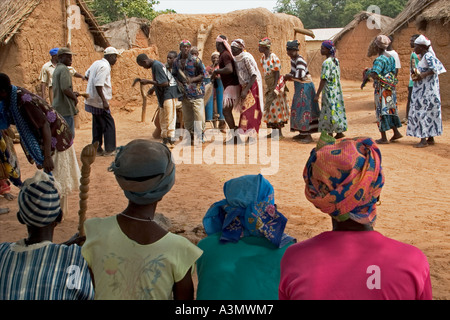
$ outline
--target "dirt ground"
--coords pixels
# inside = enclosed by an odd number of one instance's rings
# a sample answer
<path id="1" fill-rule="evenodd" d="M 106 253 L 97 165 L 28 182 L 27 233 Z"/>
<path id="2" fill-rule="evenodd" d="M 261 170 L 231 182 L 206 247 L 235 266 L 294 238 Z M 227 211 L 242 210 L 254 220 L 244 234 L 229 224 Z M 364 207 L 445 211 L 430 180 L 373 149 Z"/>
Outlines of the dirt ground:
<path id="1" fill-rule="evenodd" d="M 381 196 L 382 202 L 378 209 L 378 216 L 375 229 L 387 236 L 420 248 L 426 255 L 430 264 L 434 299 L 450 299 L 450 228 L 448 220 L 450 213 L 450 196 L 447 190 L 450 186 L 450 110 L 444 110 L 444 135 L 436 138 L 436 145 L 421 149 L 412 148 L 419 139 L 406 137 L 406 125 L 399 130 L 405 137 L 397 142 L 380 146 L 386 182 Z M 254 165 L 249 156 L 247 147 L 247 154 L 242 164 L 208 164 L 207 156 L 201 164 L 179 163 L 176 168 L 176 184 L 158 205 L 157 212 L 164 214 L 171 222 L 170 230 L 180 233 L 196 243 L 203 235 L 201 228 L 202 218 L 211 204 L 223 199 L 222 185 L 229 179 L 247 174 L 257 174 L 270 167 L 259 158 Z M 287 232 L 301 241 L 331 229 L 330 218 L 313 207 L 304 196 L 303 168 L 314 144 L 303 145 L 291 139 L 295 134 L 284 128 L 283 132 L 286 138 L 280 141 L 277 149 L 272 149 L 271 157 L 279 159 L 279 167 L 275 174 L 265 176 L 274 186 L 276 203 L 279 209 L 288 219 Z M 120 212 L 127 206 L 127 201 L 117 184 L 113 175 L 107 169 L 114 158 L 108 157 L 97 157 L 91 168 L 87 217 L 106 217 Z M 346 137 L 367 136 L 379 139 L 373 106 L 373 94 L 369 85 L 361 92 L 358 82 L 342 81 L 349 128 Z M 136 138 L 151 138 L 154 126 L 150 121 L 156 107 L 156 101 L 152 98 L 148 107 L 146 124 L 141 122 L 141 110 L 139 106 L 114 112 L 117 130 L 117 146 L 123 145 Z M 26 228 L 16 220 L 17 200 L 11 201 L 1 198 L 0 207 L 10 207 L 10 214 L 0 215 L 0 242 L 13 242 L 26 236 Z M 69 199 L 70 211 L 55 231 L 54 242 L 62 242 L 77 232 L 78 224 L 79 194 L 75 190 Z M 91 142 L 91 123 L 83 123 L 76 132 L 75 145 L 78 156 L 84 146 Z M 23 179 L 31 177 L 36 169 L 27 162 L 19 145 L 16 145 Z M 405 103 L 400 103 L 400 118 L 404 117 Z M 208 143 L 203 146 L 203 154 L 212 147 Z M 11 193 L 17 197 L 19 190 L 13 186 Z M 202 148 L 189 147 L 189 151 L 200 152 Z"/>

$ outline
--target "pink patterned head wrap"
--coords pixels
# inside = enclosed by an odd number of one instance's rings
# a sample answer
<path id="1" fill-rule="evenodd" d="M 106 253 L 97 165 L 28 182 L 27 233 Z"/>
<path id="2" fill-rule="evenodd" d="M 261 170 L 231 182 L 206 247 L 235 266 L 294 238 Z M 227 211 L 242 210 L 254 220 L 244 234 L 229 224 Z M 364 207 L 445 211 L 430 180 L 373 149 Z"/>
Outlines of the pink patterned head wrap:
<path id="1" fill-rule="evenodd" d="M 376 204 L 384 183 L 384 177 L 381 165 L 381 153 L 375 142 L 370 138 L 364 138 L 342 139 L 338 143 L 332 142 L 325 143 L 320 149 L 313 149 L 304 169 L 303 176 L 305 183 L 305 194 L 308 200 L 323 212 L 328 214 L 339 222 L 351 219 L 359 223 L 374 225 L 376 217 Z"/>
<path id="2" fill-rule="evenodd" d="M 375 40 L 375 42 L 376 46 L 385 50 L 386 50 L 391 42 L 391 40 L 385 35 L 378 35 Z"/>
<path id="3" fill-rule="evenodd" d="M 216 39 L 216 42 L 223 43 L 227 51 L 230 53 L 231 57 L 233 57 L 230 45 L 227 40 L 222 38 L 223 37 L 218 36 Z"/>

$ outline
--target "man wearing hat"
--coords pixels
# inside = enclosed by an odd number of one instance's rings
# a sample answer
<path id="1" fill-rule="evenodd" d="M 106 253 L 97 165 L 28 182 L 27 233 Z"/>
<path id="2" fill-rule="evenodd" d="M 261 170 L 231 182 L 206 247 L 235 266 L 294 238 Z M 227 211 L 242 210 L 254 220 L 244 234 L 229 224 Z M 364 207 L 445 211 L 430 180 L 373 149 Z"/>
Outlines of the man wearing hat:
<path id="1" fill-rule="evenodd" d="M 75 136 L 74 116 L 78 113 L 77 105 L 78 101 L 77 99 L 79 94 L 73 91 L 72 78 L 69 68 L 72 64 L 72 56 L 75 54 L 68 48 L 60 48 L 57 53 L 58 63 L 53 73 L 52 81 L 53 85 L 53 100 L 52 105 L 55 110 L 64 117 L 72 132 L 73 136 Z"/>
<path id="2" fill-rule="evenodd" d="M 48 92 L 50 104 L 52 104 L 53 99 L 52 88 L 52 76 L 58 62 L 57 59 L 57 55 L 59 48 L 54 48 L 49 51 L 51 58 L 51 59 L 42 66 L 41 71 L 39 77 L 40 82 L 41 80 L 41 96 L 44 100 L 48 101 L 46 95 L 46 88 L 50 89 L 49 90 L 49 94 Z"/>
<path id="3" fill-rule="evenodd" d="M 107 156 L 114 155 L 116 147 L 116 132 L 114 119 L 111 114 L 109 102 L 112 98 L 111 71 L 111 67 L 116 63 L 117 59 L 120 54 L 116 48 L 110 46 L 104 50 L 104 58 L 100 60 L 95 61 L 87 71 L 85 75 L 88 80 L 87 88 L 86 90 L 90 97 L 85 100 L 85 110 L 93 115 L 92 119 L 92 142 L 99 142 L 97 154 Z M 104 150 L 102 147 L 104 141 Z"/>
<path id="4" fill-rule="evenodd" d="M 34 177 L 26 180 L 18 196 L 18 205 L 19 209 L 17 216 L 19 222 L 27 226 L 28 237 L 14 243 L 0 243 L 0 300 L 91 300 L 94 296 L 93 286 L 87 265 L 81 254 L 81 248 L 77 245 L 56 244 L 52 242 L 54 229 L 61 220 L 62 216 L 60 205 L 59 185 L 52 176 L 42 171 L 37 171 Z"/>
<path id="5" fill-rule="evenodd" d="M 49 90 L 49 101 L 51 105 L 53 100 L 52 87 L 52 81 L 53 73 L 56 67 L 58 60 L 57 54 L 60 49 L 56 47 L 49 51 L 51 58 L 51 60 L 47 62 L 43 65 L 39 77 L 40 82 L 41 80 L 41 96 L 44 100 L 48 102 L 46 95 L 46 88 L 50 89 Z M 79 78 L 83 80 L 88 80 L 84 76 L 79 73 L 70 65 L 69 69 L 72 76 Z"/>

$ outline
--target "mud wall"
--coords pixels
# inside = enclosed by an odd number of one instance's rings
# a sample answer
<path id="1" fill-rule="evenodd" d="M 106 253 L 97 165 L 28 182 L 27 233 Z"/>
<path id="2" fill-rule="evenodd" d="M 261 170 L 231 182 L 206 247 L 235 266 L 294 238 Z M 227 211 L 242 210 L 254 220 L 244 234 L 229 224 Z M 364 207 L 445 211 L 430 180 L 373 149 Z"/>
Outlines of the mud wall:
<path id="1" fill-rule="evenodd" d="M 159 55 L 160 60 L 165 61 L 167 52 L 171 50 L 179 51 L 179 44 L 181 40 L 188 39 L 193 45 L 197 45 L 197 34 L 201 24 L 212 27 L 209 37 L 205 41 L 203 57 L 203 61 L 205 65 L 209 65 L 212 52 L 216 51 L 215 44 L 216 37 L 221 34 L 225 35 L 230 41 L 237 38 L 243 39 L 246 44 L 246 50 L 252 54 L 257 62 L 259 62 L 261 55 L 258 50 L 258 41 L 264 37 L 269 37 L 272 41 L 272 50 L 281 60 L 283 73 L 289 72 L 290 68 L 290 60 L 286 53 L 286 41 L 294 39 L 294 27 L 303 28 L 303 24 L 297 17 L 285 14 L 276 13 L 275 14 L 264 8 L 255 8 L 257 9 L 241 10 L 235 11 L 225 14 L 197 15 L 178 14 L 164 15 L 159 16 L 153 20 L 150 29 L 150 43 L 158 46 Z M 296 37 L 301 43 L 301 54 L 306 55 L 306 43 L 303 35 L 298 34 Z"/>
<path id="2" fill-rule="evenodd" d="M 136 78 L 152 79 L 151 69 L 145 69 L 137 65 L 136 58 L 139 54 L 144 53 L 152 59 L 156 59 L 158 55 L 158 51 L 156 47 L 152 46 L 147 48 L 136 48 L 124 51 L 112 68 L 111 74 L 112 80 L 113 98 L 110 104 L 113 110 L 114 109 L 130 110 L 132 108 L 142 108 L 142 100 L 139 83 L 132 87 L 133 81 Z M 156 103 L 156 99 L 150 98 L 149 103 Z M 146 87 L 145 91 L 146 93 L 150 87 Z"/>
<path id="3" fill-rule="evenodd" d="M 25 87 L 35 93 L 40 94 L 40 86 L 39 75 L 43 64 L 50 60 L 49 50 L 53 48 L 66 46 L 67 37 L 65 25 L 65 19 L 64 15 L 65 9 L 61 1 L 47 0 L 43 0 L 34 10 L 23 24 L 19 31 L 8 45 L 0 47 L 0 56 L 1 60 L 0 71 L 8 74 L 11 78 L 13 83 L 19 86 Z M 94 61 L 102 57 L 102 52 L 97 52 L 94 43 L 93 37 L 85 20 L 83 14 L 81 16 L 79 29 L 72 29 L 71 44 L 71 50 L 77 54 L 73 56 L 73 67 L 82 75 Z M 78 78 L 73 78 L 74 91 L 86 91 L 86 83 Z M 81 106 L 82 102 L 80 98 L 79 103 L 80 114 L 79 119 L 84 120 L 88 117 Z"/>
<path id="4" fill-rule="evenodd" d="M 337 52 L 336 56 L 339 60 L 341 65 L 341 78 L 348 80 L 362 81 L 362 73 L 365 68 L 370 68 L 373 64 L 374 57 L 367 57 L 367 49 L 374 38 L 379 34 L 380 30 L 378 29 L 369 29 L 367 26 L 366 21 L 362 21 L 353 29 L 348 31 L 339 41 L 336 45 Z"/>

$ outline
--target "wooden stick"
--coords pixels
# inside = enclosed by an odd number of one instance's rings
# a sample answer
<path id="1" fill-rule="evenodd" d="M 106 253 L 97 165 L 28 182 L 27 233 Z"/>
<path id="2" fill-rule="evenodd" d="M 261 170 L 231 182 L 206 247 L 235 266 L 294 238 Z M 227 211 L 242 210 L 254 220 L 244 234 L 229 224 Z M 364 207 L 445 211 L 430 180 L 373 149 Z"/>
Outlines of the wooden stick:
<path id="1" fill-rule="evenodd" d="M 96 143 L 85 146 L 82 151 L 80 156 L 82 164 L 81 172 L 80 185 L 79 190 L 80 188 L 79 198 L 80 196 L 79 206 L 80 206 L 78 214 L 79 218 L 78 232 L 80 237 L 85 236 L 84 227 L 84 222 L 86 219 L 87 203 L 89 187 L 91 166 L 95 160 L 99 143 L 100 142 L 94 142 Z"/>
<path id="2" fill-rule="evenodd" d="M 294 38 L 296 34 L 299 33 L 310 36 L 311 37 L 314 39 L 315 37 L 314 33 L 312 33 L 314 32 L 308 29 L 306 29 L 295 27 L 294 28 Z"/>
<path id="3" fill-rule="evenodd" d="M 143 100 L 142 113 L 141 118 L 141 122 L 145 122 L 146 116 L 147 98 L 146 93 L 144 91 L 144 86 L 141 82 L 140 85 L 140 92 Z"/>

